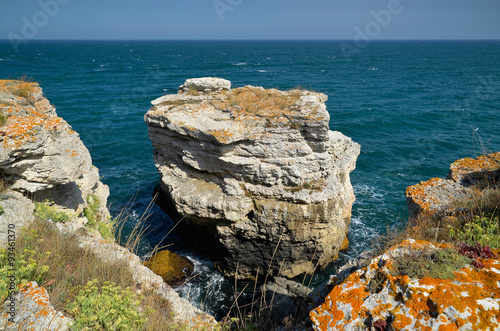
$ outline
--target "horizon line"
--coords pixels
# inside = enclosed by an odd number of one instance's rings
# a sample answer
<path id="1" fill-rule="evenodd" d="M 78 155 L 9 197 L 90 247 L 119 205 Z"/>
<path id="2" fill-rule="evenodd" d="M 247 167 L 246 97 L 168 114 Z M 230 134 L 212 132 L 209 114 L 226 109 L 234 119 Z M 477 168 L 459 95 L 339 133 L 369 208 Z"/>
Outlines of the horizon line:
<path id="1" fill-rule="evenodd" d="M 198 41 L 196 42 L 205 41 L 331 41 L 344 42 L 355 41 L 352 39 L 277 39 L 209 39 L 120 39 L 110 39 L 105 38 L 103 39 L 27 39 L 23 42 L 51 41 L 120 41 L 153 41 L 157 42 L 170 41 Z M 447 38 L 440 39 L 436 38 L 432 39 L 417 39 L 374 39 L 369 42 L 386 41 L 500 41 L 500 38 L 479 38 L 475 39 L 471 38 L 459 39 L 460 38 L 446 39 Z M 6 41 L 10 42 L 10 39 L 4 39 L 0 38 L 0 42 Z"/>

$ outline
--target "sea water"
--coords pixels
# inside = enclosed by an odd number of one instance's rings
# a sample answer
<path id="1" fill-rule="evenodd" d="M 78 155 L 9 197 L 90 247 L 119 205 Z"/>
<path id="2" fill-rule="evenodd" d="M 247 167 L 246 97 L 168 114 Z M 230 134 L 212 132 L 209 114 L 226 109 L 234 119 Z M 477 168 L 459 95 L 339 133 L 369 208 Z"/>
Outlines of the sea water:
<path id="1" fill-rule="evenodd" d="M 0 78 L 17 78 L 26 74 L 40 84 L 46 96 L 65 120 L 77 131 L 90 152 L 104 183 L 110 186 L 111 213 L 116 215 L 129 203 L 129 216 L 126 227 L 130 229 L 138 222 L 150 203 L 155 186 L 160 182 L 152 157 L 152 150 L 143 116 L 151 106 L 149 101 L 168 93 L 175 93 L 186 78 L 213 76 L 227 78 L 237 87 L 248 85 L 287 89 L 299 86 L 328 94 L 327 108 L 331 116 L 330 128 L 341 132 L 361 144 L 361 153 L 351 177 L 356 197 L 348 237 L 351 245 L 337 262 L 314 276 L 311 285 L 316 286 L 327 279 L 339 265 L 371 247 L 373 239 L 387 230 L 403 224 L 407 216 L 404 188 L 432 177 L 446 177 L 450 163 L 459 158 L 500 150 L 500 41 L 374 41 L 356 53 L 344 54 L 341 47 L 342 41 L 30 41 L 15 48 L 7 41 L 0 41 Z M 195 262 L 195 277 L 177 291 L 208 311 L 223 314 L 231 304 L 234 297 L 233 282 L 218 274 L 204 255 L 191 249 L 171 232 L 173 221 L 154 204 L 145 223 L 149 232 L 139 250 L 139 255 L 144 256 L 158 243 L 171 244 L 170 249 L 187 256 Z"/>

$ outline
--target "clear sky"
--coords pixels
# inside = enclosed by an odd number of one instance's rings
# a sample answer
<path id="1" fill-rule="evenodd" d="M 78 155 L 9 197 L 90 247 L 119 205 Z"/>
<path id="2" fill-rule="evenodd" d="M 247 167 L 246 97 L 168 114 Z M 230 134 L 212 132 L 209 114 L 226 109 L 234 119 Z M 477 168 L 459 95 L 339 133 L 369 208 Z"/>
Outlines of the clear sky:
<path id="1" fill-rule="evenodd" d="M 371 39 L 500 39 L 500 0 L 177 0 L 0 0 L 0 39 L 18 38 L 35 39 L 340 39 L 353 40 L 361 31 Z"/>

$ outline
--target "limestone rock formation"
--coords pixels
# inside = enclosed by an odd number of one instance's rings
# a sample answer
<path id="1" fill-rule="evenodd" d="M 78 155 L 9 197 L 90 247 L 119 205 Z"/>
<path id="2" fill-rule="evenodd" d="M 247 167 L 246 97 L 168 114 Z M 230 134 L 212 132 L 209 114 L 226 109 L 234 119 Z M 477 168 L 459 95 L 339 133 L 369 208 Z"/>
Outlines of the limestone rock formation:
<path id="1" fill-rule="evenodd" d="M 361 147 L 339 132 L 329 130 L 329 114 L 326 110 L 324 94 L 301 90 L 282 91 L 251 86 L 238 88 L 203 94 L 182 87 L 177 95 L 167 95 L 152 101 L 153 106 L 145 116 L 154 150 L 155 163 L 161 175 L 161 187 L 167 202 L 164 207 L 181 222 L 179 228 L 187 233 L 187 238 L 201 246 L 214 259 L 216 266 L 226 274 L 251 278 L 269 269 L 286 277 L 293 277 L 305 272 L 312 272 L 315 266 L 323 267 L 336 258 L 346 236 L 354 197 L 349 175 L 354 168 Z"/>
<path id="2" fill-rule="evenodd" d="M 500 152 L 482 155 L 475 159 L 469 158 L 463 158 L 456 161 L 451 164 L 449 173 L 446 179 L 438 178 L 433 178 L 407 188 L 406 195 L 410 217 L 417 217 L 420 213 L 429 214 L 439 212 L 443 212 L 447 214 L 453 214 L 454 210 L 450 209 L 448 205 L 453 201 L 467 198 L 474 194 L 474 190 L 480 189 L 484 187 L 498 185 L 500 177 Z"/>
<path id="3" fill-rule="evenodd" d="M 67 238 L 76 239 L 82 247 L 91 251 L 107 263 L 126 262 L 131 270 L 135 283 L 140 284 L 141 289 L 153 291 L 170 303 L 174 322 L 194 329 L 198 326 L 204 326 L 207 331 L 216 323 L 214 318 L 191 305 L 189 301 L 180 297 L 172 288 L 163 282 L 162 278 L 143 265 L 139 257 L 110 239 L 105 240 L 97 230 L 86 231 L 90 218 L 102 225 L 109 225 L 109 213 L 106 203 L 109 192 L 108 187 L 100 182 L 97 168 L 93 167 L 90 154 L 79 138 L 78 134 L 61 118 L 57 114 L 47 99 L 43 98 L 41 88 L 35 83 L 13 80 L 0 80 L 0 248 L 4 248 L 12 238 L 21 236 L 23 227 L 27 227 L 35 218 L 34 214 L 35 206 L 32 200 L 43 201 L 47 199 L 54 202 L 51 207 L 68 215 L 70 220 L 64 223 L 56 223 L 58 230 L 68 234 Z M 15 297 L 16 316 L 13 323 L 9 321 L 12 299 L 0 304 L 0 328 L 7 330 L 66 330 L 71 320 L 51 307 L 46 289 L 31 281 Z"/>
<path id="4" fill-rule="evenodd" d="M 500 294 L 498 283 L 500 276 L 500 262 L 499 258 L 481 259 L 484 266 L 481 270 L 468 265 L 454 273 L 455 279 L 444 279 L 425 277 L 420 279 L 393 274 L 393 263 L 413 251 L 433 250 L 438 251 L 446 246 L 409 239 L 390 249 L 384 254 L 373 259 L 368 266 L 353 273 L 344 279 L 333 278 L 331 282 L 335 285 L 322 305 L 311 311 L 310 315 L 314 330 L 481 330 L 498 330 L 500 326 Z"/>
<path id="5" fill-rule="evenodd" d="M 107 213 L 106 202 L 109 191 L 107 187 L 100 182 L 97 168 L 93 167 L 89 152 L 80 139 L 78 134 L 61 118 L 57 116 L 55 109 L 46 98 L 42 97 L 42 90 L 37 83 L 13 80 L 1 80 L 0 85 L 0 111 L 3 124 L 0 128 L 0 176 L 4 182 L 9 182 L 11 189 L 32 196 L 39 201 L 48 200 L 53 201 L 58 205 L 81 213 L 87 205 L 86 197 L 92 194 L 97 195 L 102 203 L 101 213 Z"/>

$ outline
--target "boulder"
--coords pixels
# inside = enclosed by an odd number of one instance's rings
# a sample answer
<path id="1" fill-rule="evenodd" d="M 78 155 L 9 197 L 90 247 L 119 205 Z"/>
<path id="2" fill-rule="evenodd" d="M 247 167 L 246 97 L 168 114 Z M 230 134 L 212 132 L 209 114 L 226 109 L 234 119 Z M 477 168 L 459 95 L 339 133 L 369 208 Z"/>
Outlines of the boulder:
<path id="1" fill-rule="evenodd" d="M 268 271 L 290 278 L 300 274 L 313 272 L 316 266 L 323 267 L 337 257 L 347 233 L 354 196 L 349 177 L 360 150 L 360 146 L 339 132 L 329 130 L 329 114 L 325 107 L 326 95 L 309 91 L 299 90 L 282 91 L 250 86 L 200 95 L 182 94 L 164 96 L 152 102 L 153 106 L 145 116 L 150 138 L 154 147 L 154 159 L 161 176 L 160 188 L 163 194 L 163 207 L 180 223 L 177 229 L 188 240 L 210 254 L 217 268 L 227 275 L 243 278 L 253 278 Z"/>
<path id="2" fill-rule="evenodd" d="M 194 269 L 194 266 L 192 262 L 186 258 L 176 254 L 167 250 L 156 252 L 150 259 L 144 262 L 144 265 L 151 269 L 153 272 L 162 277 L 165 282 L 170 285 L 175 286 L 181 285 L 192 273 Z"/>
<path id="3" fill-rule="evenodd" d="M 179 87 L 179 91 L 186 92 L 195 91 L 205 93 L 215 92 L 223 90 L 229 90 L 231 87 L 231 82 L 225 79 L 213 77 L 206 77 L 200 78 L 187 79 L 184 84 Z"/>

